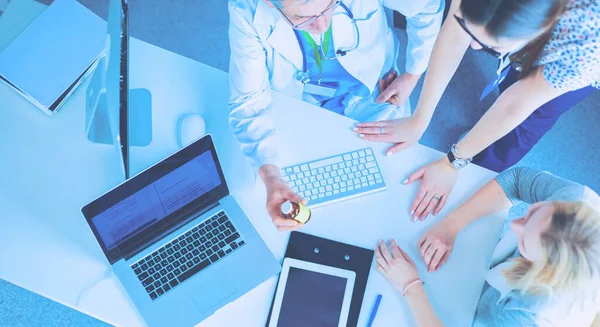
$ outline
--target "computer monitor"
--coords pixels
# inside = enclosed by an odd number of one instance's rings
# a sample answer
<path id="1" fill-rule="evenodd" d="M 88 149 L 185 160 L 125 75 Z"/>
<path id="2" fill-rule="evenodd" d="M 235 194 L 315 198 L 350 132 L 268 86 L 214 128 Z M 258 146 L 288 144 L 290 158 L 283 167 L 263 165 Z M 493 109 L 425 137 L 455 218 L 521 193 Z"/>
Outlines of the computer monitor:
<path id="1" fill-rule="evenodd" d="M 123 172 L 126 180 L 130 177 L 130 146 L 146 146 L 150 144 L 152 139 L 152 127 L 151 94 L 147 89 L 129 89 L 129 36 L 128 23 L 129 17 L 128 0 L 110 0 L 107 29 L 107 37 L 105 55 L 101 58 L 89 84 L 87 91 L 86 120 L 86 133 L 89 140 L 95 143 L 113 145 L 119 154 L 118 155 L 123 164 Z"/>

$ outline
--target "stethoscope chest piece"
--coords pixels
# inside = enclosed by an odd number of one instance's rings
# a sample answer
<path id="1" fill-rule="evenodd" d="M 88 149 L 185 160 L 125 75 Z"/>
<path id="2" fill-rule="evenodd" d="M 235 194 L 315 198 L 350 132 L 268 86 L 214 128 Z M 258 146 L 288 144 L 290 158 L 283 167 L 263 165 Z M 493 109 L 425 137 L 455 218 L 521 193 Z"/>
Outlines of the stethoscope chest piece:
<path id="1" fill-rule="evenodd" d="M 311 80 L 311 78 L 308 72 L 306 71 L 298 71 L 296 74 L 296 79 L 300 81 L 301 83 L 306 84 L 310 82 Z"/>

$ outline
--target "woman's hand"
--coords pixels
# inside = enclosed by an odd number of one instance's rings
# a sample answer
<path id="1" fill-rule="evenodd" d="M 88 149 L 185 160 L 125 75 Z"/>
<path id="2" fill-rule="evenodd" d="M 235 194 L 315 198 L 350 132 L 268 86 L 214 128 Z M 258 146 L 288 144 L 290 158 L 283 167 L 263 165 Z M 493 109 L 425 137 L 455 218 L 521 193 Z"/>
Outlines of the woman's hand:
<path id="1" fill-rule="evenodd" d="M 399 76 L 396 70 L 387 75 L 387 77 L 383 78 L 379 81 L 379 85 L 380 93 L 376 100 L 377 103 L 382 103 L 387 102 L 400 107 L 407 101 L 413 91 L 421 76 L 412 74 L 406 72 Z"/>
<path id="2" fill-rule="evenodd" d="M 390 242 L 391 253 L 385 241 L 380 241 L 375 251 L 376 257 L 376 264 L 378 269 L 393 287 L 399 291 L 402 292 L 407 285 L 415 280 L 419 279 L 419 273 L 413 260 L 396 244 L 395 240 L 391 239 Z"/>
<path id="3" fill-rule="evenodd" d="M 410 209 L 410 211 L 413 221 L 420 220 L 424 220 L 432 211 L 435 216 L 442 210 L 453 187 L 456 181 L 458 173 L 457 169 L 453 167 L 446 156 L 444 157 L 423 167 L 411 175 L 408 179 L 403 182 L 405 184 L 410 184 L 419 179 L 423 179 L 417 195 Z"/>
<path id="4" fill-rule="evenodd" d="M 266 208 L 274 224 L 279 231 L 293 231 L 301 228 L 305 225 L 293 219 L 286 218 L 281 211 L 281 205 L 287 201 L 307 204 L 304 200 L 290 188 L 289 184 L 282 179 L 279 168 L 273 165 L 266 165 L 260 168 L 259 173 L 265 184 L 267 191 L 267 199 Z"/>
<path id="5" fill-rule="evenodd" d="M 428 122 L 425 122 L 414 116 L 409 117 L 368 123 L 359 123 L 354 130 L 363 139 L 371 141 L 396 143 L 397 144 L 387 150 L 386 155 L 392 155 L 415 144 L 419 141 L 427 127 Z"/>
<path id="6" fill-rule="evenodd" d="M 458 222 L 447 217 L 434 225 L 422 236 L 417 245 L 424 262 L 428 267 L 428 272 L 438 271 L 441 266 L 445 264 L 452 252 L 457 235 L 462 228 L 462 227 Z"/>

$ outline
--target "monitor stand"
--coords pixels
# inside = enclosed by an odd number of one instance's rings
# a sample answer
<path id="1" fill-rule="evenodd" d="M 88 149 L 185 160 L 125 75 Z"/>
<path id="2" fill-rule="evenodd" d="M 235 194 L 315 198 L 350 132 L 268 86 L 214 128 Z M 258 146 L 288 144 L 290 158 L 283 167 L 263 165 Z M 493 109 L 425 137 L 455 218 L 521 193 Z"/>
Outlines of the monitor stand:
<path id="1" fill-rule="evenodd" d="M 129 110 L 128 117 L 129 145 L 141 147 L 150 145 L 152 138 L 152 104 L 151 93 L 146 89 L 129 89 Z M 86 109 L 86 114 L 87 138 L 94 143 L 105 144 L 114 144 L 114 136 L 110 126 L 108 114 L 108 108 L 106 104 L 106 93 L 100 93 L 97 99 L 97 104 L 94 106 L 95 101 L 88 98 Z"/>

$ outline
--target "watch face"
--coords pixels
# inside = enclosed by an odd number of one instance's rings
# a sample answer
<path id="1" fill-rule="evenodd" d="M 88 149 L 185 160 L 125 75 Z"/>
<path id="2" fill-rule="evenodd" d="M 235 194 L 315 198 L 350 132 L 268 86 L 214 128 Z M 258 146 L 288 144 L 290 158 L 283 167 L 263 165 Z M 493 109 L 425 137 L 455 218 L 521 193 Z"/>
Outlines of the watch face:
<path id="1" fill-rule="evenodd" d="M 456 169 L 460 169 L 464 167 L 468 164 L 468 161 L 464 159 L 460 159 L 456 158 L 452 163 L 452 164 Z"/>

